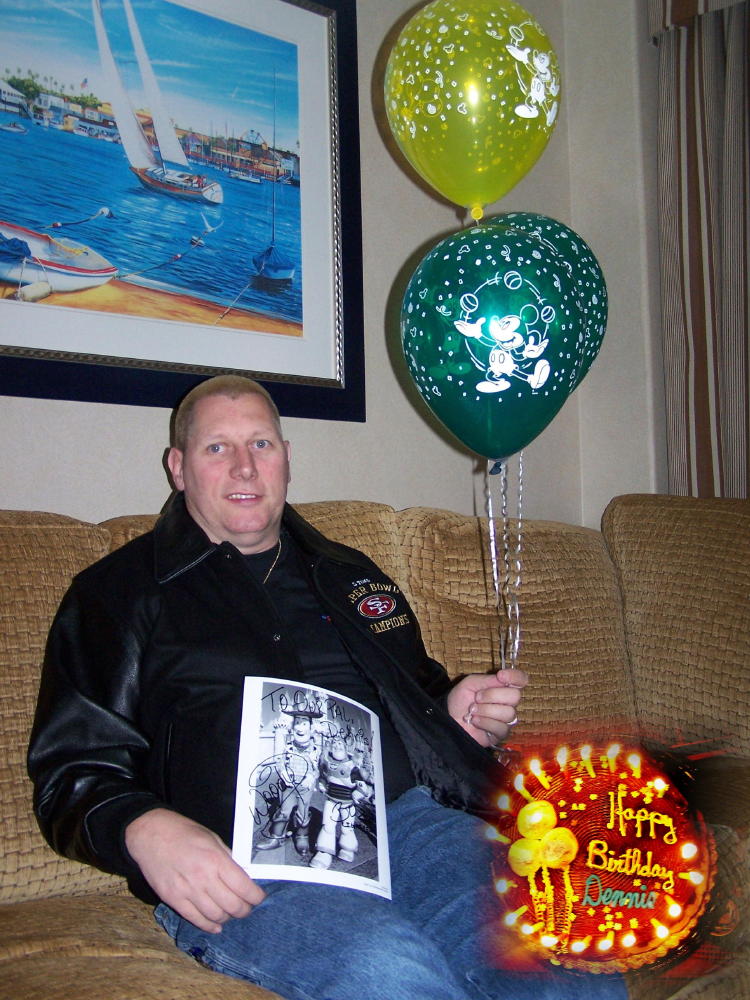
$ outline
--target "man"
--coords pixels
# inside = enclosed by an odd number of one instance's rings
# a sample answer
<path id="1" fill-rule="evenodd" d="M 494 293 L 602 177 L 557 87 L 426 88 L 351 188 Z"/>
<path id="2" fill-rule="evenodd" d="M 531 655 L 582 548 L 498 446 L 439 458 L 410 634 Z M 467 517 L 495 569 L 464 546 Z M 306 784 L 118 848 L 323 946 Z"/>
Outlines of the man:
<path id="1" fill-rule="evenodd" d="M 250 980 L 295 1000 L 366 1000 L 377 997 L 443 1000 L 503 996 L 479 968 L 478 924 L 493 891 L 477 813 L 488 807 L 498 767 L 490 750 L 505 739 L 527 678 L 521 670 L 476 674 L 452 684 L 442 668 L 427 657 L 411 610 L 400 592 L 365 555 L 325 539 L 286 504 L 291 449 L 281 432 L 278 411 L 263 387 L 241 377 L 209 379 L 190 392 L 177 411 L 168 463 L 176 491 L 155 528 L 77 576 L 52 626 L 29 755 L 38 821 L 51 846 L 65 855 L 127 877 L 133 893 L 157 905 L 156 917 L 183 949 L 211 968 Z M 243 677 L 250 674 L 316 684 L 365 704 L 380 716 L 394 900 L 339 887 L 286 881 L 254 882 L 233 860 L 230 851 Z M 374 634 L 348 597 L 364 580 L 397 596 L 392 614 L 404 624 Z"/>

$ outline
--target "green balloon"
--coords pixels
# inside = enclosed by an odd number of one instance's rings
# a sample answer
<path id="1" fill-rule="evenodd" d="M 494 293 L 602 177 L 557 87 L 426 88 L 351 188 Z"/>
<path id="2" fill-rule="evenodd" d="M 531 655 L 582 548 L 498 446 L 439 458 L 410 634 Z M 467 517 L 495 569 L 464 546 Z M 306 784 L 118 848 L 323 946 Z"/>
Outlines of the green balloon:
<path id="1" fill-rule="evenodd" d="M 423 399 L 446 427 L 469 449 L 489 459 L 502 460 L 524 448 L 548 425 L 578 383 L 585 349 L 585 322 L 575 276 L 576 268 L 544 238 L 522 231 L 496 217 L 492 222 L 466 229 L 441 241 L 423 258 L 408 284 L 401 311 L 402 344 L 409 371 Z"/>
<path id="2" fill-rule="evenodd" d="M 606 284 L 600 265 L 587 243 L 574 231 L 561 222 L 541 214 L 512 212 L 485 221 L 488 225 L 494 222 L 504 227 L 509 225 L 539 239 L 564 258 L 565 262 L 575 282 L 578 305 L 584 320 L 584 325 L 579 335 L 582 339 L 582 349 L 576 385 L 583 379 L 598 354 L 606 329 L 608 310 L 608 298 Z"/>

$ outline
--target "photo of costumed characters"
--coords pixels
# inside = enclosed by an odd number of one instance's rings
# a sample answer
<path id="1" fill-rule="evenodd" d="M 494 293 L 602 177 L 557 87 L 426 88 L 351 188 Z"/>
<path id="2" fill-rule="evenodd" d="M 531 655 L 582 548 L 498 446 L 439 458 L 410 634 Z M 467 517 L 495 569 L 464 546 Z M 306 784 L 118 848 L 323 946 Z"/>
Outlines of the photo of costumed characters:
<path id="1" fill-rule="evenodd" d="M 286 836 L 291 834 L 296 851 L 305 862 L 310 858 L 309 830 L 310 814 L 310 802 L 318 780 L 319 772 L 320 750 L 312 722 L 321 718 L 323 713 L 305 698 L 300 698 L 301 692 L 296 692 L 294 708 L 283 708 L 283 714 L 292 717 L 291 732 L 283 722 L 278 723 L 275 732 L 275 739 L 283 741 L 275 756 L 278 780 L 279 805 L 271 812 L 266 837 L 256 844 L 256 851 L 272 850 L 281 846 Z"/>
<path id="2" fill-rule="evenodd" d="M 358 807 L 374 799 L 374 791 L 372 769 L 367 756 L 363 757 L 361 764 L 356 763 L 348 742 L 342 734 L 336 734 L 327 741 L 320 762 L 320 778 L 318 787 L 324 794 L 322 826 L 316 841 L 316 852 L 309 864 L 311 868 L 328 869 L 336 855 L 343 862 L 353 862 L 359 846 L 354 828 Z"/>

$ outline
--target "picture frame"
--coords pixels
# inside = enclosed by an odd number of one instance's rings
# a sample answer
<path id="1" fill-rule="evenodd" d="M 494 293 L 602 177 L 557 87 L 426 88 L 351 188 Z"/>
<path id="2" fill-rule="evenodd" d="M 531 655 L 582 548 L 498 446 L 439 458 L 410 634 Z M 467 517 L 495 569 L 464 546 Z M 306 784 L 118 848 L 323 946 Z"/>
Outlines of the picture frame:
<path id="1" fill-rule="evenodd" d="M 261 132 L 235 140 L 232 125 L 211 126 L 224 137 L 199 145 L 204 132 L 182 130 L 183 149 L 210 149 L 211 162 L 190 162 L 186 171 L 228 190 L 222 205 L 183 206 L 183 199 L 153 194 L 128 173 L 128 203 L 117 202 L 117 222 L 108 230 L 109 217 L 76 229 L 55 231 L 49 207 L 35 205 L 28 228 L 68 242 L 80 239 L 86 248 L 113 232 L 133 228 L 143 205 L 166 229 L 162 257 L 177 245 L 173 260 L 210 261 L 216 245 L 239 247 L 237 258 L 224 256 L 227 280 L 209 302 L 211 317 L 226 311 L 235 324 L 231 329 L 192 311 L 160 313 L 161 300 L 152 307 L 151 298 L 194 290 L 170 285 L 176 268 L 165 279 L 138 276 L 138 263 L 121 268 L 109 291 L 126 291 L 126 298 L 107 295 L 107 306 L 58 304 L 65 294 L 50 295 L 48 301 L 20 301 L 10 296 L 11 280 L 0 284 L 0 395 L 173 407 L 188 389 L 210 375 L 237 372 L 256 378 L 271 391 L 283 415 L 356 421 L 365 420 L 360 182 L 355 0 L 161 0 L 177 25 L 181 16 L 206 28 L 215 52 L 229 30 L 242 60 L 254 56 L 270 78 L 273 61 L 273 89 L 264 88 L 266 110 L 273 103 L 272 130 L 266 113 L 263 147 L 250 145 Z M 236 305 L 236 290 L 247 279 L 247 295 L 264 294 L 265 276 L 247 278 L 252 250 L 246 227 L 231 239 L 220 232 L 231 207 L 250 204 L 249 189 L 272 189 L 274 199 L 286 194 L 292 205 L 295 185 L 299 193 L 297 223 L 286 225 L 286 240 L 299 243 L 299 323 L 280 334 L 264 326 L 276 314 L 275 285 L 259 306 Z M 282 115 L 282 75 L 297 88 L 298 158 L 288 152 L 294 135 L 287 127 L 285 153 L 275 134 L 294 122 L 294 108 Z M 264 150 L 251 166 L 275 172 L 246 185 L 228 172 L 247 149 Z M 93 0 L 94 20 L 98 6 L 125 75 L 134 72 L 120 54 L 110 0 Z M 85 136 L 64 141 L 92 151 L 105 147 Z M 7 123 L 14 109 L 1 104 L 0 117 Z M 284 192 L 279 183 L 284 168 L 291 186 Z M 137 22 L 139 0 L 121 0 L 129 4 Z M 281 226 L 274 214 L 273 244 Z M 167 74 L 167 59 L 155 68 Z M 46 122 L 26 122 L 29 131 Z M 217 78 L 227 66 L 216 64 Z M 58 196 L 57 213 L 65 215 Z M 180 133 L 177 114 L 171 121 Z"/>

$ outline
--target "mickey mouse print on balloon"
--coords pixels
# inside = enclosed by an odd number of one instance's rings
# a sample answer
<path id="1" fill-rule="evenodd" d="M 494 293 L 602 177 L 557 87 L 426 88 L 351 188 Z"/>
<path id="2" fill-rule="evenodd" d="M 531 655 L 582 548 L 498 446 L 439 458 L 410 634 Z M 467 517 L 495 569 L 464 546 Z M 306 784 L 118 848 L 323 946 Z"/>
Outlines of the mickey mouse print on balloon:
<path id="1" fill-rule="evenodd" d="M 548 327 L 555 314 L 552 306 L 542 306 L 541 310 L 532 302 L 525 303 L 518 314 L 491 317 L 481 316 L 472 322 L 468 317 L 479 307 L 479 296 L 469 293 L 460 299 L 468 318 L 454 321 L 456 329 L 467 338 L 467 348 L 476 366 L 486 370 L 485 378 L 477 383 L 476 388 L 483 393 L 495 393 L 511 387 L 510 377 L 524 381 L 534 390 L 541 388 L 548 379 L 551 369 L 549 361 L 541 356 L 549 344 Z M 520 279 L 516 271 L 504 276 L 504 282 Z M 486 360 L 482 358 L 479 347 L 487 349 Z"/>
<path id="2" fill-rule="evenodd" d="M 516 61 L 516 68 L 520 88 L 525 95 L 525 101 L 515 106 L 515 112 L 520 118 L 535 119 L 543 112 L 546 125 L 551 128 L 556 119 L 559 105 L 557 99 L 560 92 L 560 79 L 556 70 L 553 51 L 536 49 L 532 51 L 530 46 L 522 47 L 525 37 L 522 26 L 512 25 L 508 30 L 513 42 L 505 46 L 507 51 Z"/>

